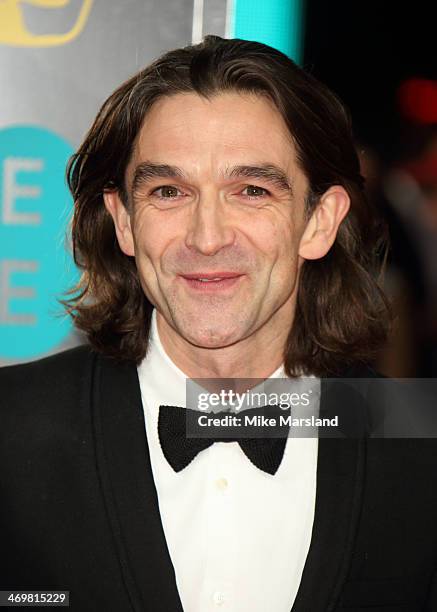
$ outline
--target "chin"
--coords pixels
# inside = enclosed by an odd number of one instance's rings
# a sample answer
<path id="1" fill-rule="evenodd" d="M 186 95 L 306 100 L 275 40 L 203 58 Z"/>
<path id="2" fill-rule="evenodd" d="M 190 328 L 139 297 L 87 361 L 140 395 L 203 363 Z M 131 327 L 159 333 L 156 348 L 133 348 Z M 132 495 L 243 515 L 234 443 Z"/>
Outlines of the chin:
<path id="1" fill-rule="evenodd" d="M 225 347 L 235 343 L 242 338 L 242 333 L 238 330 L 234 329 L 230 329 L 226 326 L 220 327 L 216 324 L 209 327 L 199 325 L 194 331 L 193 328 L 181 330 L 183 336 L 192 344 L 200 347 L 213 349 Z"/>

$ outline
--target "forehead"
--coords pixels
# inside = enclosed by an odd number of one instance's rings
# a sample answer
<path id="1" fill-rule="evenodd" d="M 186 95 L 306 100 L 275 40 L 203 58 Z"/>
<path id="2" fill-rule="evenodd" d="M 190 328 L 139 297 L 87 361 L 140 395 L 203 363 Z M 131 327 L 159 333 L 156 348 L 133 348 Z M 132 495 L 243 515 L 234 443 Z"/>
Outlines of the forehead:
<path id="1" fill-rule="evenodd" d="M 295 148 L 289 131 L 281 115 L 270 100 L 258 95 L 233 92 L 219 93 L 208 99 L 193 93 L 177 94 L 162 98 L 154 104 L 146 116 L 137 139 L 131 164 L 133 166 L 144 160 L 181 166 L 188 172 L 198 173 L 209 170 L 219 171 L 228 166 L 240 164 L 270 163 L 280 166 L 287 172 L 292 171 L 296 172 L 296 161 Z"/>

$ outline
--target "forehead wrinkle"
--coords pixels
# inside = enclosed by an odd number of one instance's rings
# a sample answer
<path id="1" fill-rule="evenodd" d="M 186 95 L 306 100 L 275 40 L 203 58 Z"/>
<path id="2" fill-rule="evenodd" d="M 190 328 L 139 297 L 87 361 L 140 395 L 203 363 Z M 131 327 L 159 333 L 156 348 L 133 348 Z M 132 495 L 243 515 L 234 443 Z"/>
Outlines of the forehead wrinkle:
<path id="1" fill-rule="evenodd" d="M 285 172 L 279 167 L 273 164 L 267 164 L 255 165 L 239 165 L 226 168 L 223 175 L 228 178 L 241 178 L 239 177 L 264 179 L 275 185 L 281 189 L 292 194 L 293 192 L 292 186 Z"/>

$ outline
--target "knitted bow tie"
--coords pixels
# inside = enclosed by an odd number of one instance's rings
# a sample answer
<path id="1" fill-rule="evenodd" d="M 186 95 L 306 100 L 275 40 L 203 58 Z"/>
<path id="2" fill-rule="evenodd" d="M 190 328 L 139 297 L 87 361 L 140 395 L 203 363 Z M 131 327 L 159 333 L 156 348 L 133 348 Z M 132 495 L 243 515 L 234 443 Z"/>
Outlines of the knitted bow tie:
<path id="1" fill-rule="evenodd" d="M 278 435 L 278 427 L 275 432 L 271 428 L 267 433 L 269 437 L 261 437 L 253 438 L 241 436 L 241 430 L 236 427 L 227 428 L 226 437 L 203 437 L 187 437 L 187 424 L 196 424 L 202 413 L 196 410 L 175 406 L 161 405 L 159 410 L 158 427 L 158 434 L 163 453 L 167 461 L 176 472 L 183 470 L 196 456 L 200 452 L 206 449 L 216 442 L 238 442 L 242 450 L 250 461 L 261 470 L 270 474 L 275 474 L 281 463 L 288 435 L 289 427 L 280 427 Z M 268 406 L 244 411 L 239 415 L 248 414 L 255 417 L 266 415 L 276 418 L 285 412 L 276 406 Z M 219 412 L 212 416 L 223 417 L 228 413 Z M 193 427 L 189 425 L 189 431 L 193 433 Z M 197 433 L 201 428 L 197 427 Z"/>

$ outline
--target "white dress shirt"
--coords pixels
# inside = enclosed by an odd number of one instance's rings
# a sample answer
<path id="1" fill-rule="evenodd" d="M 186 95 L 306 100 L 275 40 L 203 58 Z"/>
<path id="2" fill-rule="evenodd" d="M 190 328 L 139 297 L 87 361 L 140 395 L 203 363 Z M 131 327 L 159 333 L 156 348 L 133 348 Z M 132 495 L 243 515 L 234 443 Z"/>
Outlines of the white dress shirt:
<path id="1" fill-rule="evenodd" d="M 267 612 L 290 612 L 296 596 L 310 543 L 314 517 L 318 438 L 288 438 L 281 464 L 275 475 L 271 475 L 255 467 L 244 454 L 237 442 L 216 443 L 198 454 L 186 468 L 176 474 L 164 457 L 158 437 L 157 424 L 160 404 L 186 406 L 186 376 L 171 360 L 162 347 L 157 329 L 155 309 L 153 313 L 149 351 L 138 370 L 152 470 L 157 493 L 162 524 L 175 573 L 178 591 L 185 612 Z M 282 366 L 271 377 L 285 377 Z"/>

